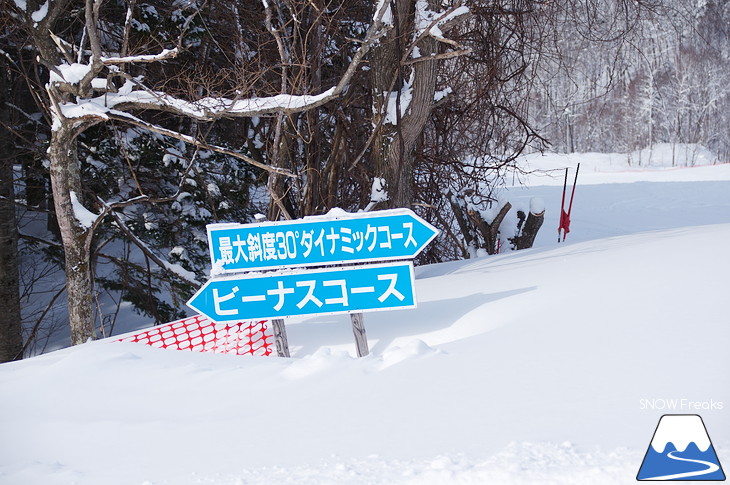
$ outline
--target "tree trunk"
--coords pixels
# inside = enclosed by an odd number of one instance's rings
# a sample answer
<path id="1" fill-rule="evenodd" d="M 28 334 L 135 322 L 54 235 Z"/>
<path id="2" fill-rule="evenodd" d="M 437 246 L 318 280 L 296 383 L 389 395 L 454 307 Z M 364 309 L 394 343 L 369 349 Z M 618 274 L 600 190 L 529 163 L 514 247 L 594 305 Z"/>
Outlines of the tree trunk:
<path id="1" fill-rule="evenodd" d="M 377 174 L 386 180 L 390 207 L 409 207 L 413 202 L 413 150 L 422 133 L 433 106 L 437 75 L 438 60 L 416 62 L 409 67 L 402 64 L 403 57 L 412 41 L 415 8 L 413 0 L 396 0 L 390 4 L 396 8 L 393 14 L 395 26 L 381 42 L 371 50 L 371 68 L 374 111 L 374 123 L 378 123 L 390 112 L 391 116 L 382 121 L 374 142 L 372 160 Z M 421 58 L 426 58 L 438 52 L 438 41 L 427 35 L 417 43 Z M 437 5 L 428 5 L 434 10 L 439 10 Z"/>
<path id="2" fill-rule="evenodd" d="M 69 320 L 72 345 L 83 343 L 94 337 L 94 331 L 92 307 L 92 290 L 90 267 L 90 228 L 83 227 L 75 215 L 71 195 L 72 190 L 79 200 L 82 200 L 80 169 L 76 147 L 76 135 L 69 121 L 61 121 L 61 127 L 53 131 L 49 151 L 50 169 L 54 203 L 64 251 Z"/>
<path id="3" fill-rule="evenodd" d="M 321 185 L 322 179 L 320 171 L 323 164 L 323 153 L 321 139 L 321 128 L 317 122 L 320 115 L 320 107 L 303 114 L 311 134 L 309 139 L 304 142 L 304 157 L 306 161 L 306 170 L 305 174 L 306 184 L 299 210 L 299 216 L 315 215 L 324 208 Z M 327 7 L 319 0 L 312 0 L 311 4 L 314 8 L 308 10 L 308 27 L 307 32 L 312 34 L 307 37 L 308 41 L 307 50 L 310 62 L 308 86 L 309 92 L 322 92 L 322 67 L 321 63 L 323 47 L 322 17 L 319 13 Z"/>
<path id="4" fill-rule="evenodd" d="M 497 215 L 491 223 L 486 222 L 478 211 L 469 211 L 469 215 L 472 219 L 483 236 L 485 243 L 485 248 L 488 254 L 491 255 L 498 253 L 498 248 L 497 244 L 500 225 L 512 206 L 508 201 L 500 210 Z"/>
<path id="5" fill-rule="evenodd" d="M 9 71 L 3 62 L 0 62 L 0 248 L 0 316 L 0 363 L 22 358 L 22 328 L 19 285 L 18 234 L 14 202 L 13 171 L 14 153 L 13 138 L 8 127 L 11 122 L 8 109 L 5 107 L 10 89 Z"/>
<path id="6" fill-rule="evenodd" d="M 464 240 L 463 254 L 465 259 L 473 257 L 476 252 L 476 237 L 472 230 L 472 226 L 467 223 L 466 215 L 468 211 L 464 202 L 463 199 L 459 200 L 450 191 L 446 195 L 449 201 L 450 206 L 460 229 Z"/>

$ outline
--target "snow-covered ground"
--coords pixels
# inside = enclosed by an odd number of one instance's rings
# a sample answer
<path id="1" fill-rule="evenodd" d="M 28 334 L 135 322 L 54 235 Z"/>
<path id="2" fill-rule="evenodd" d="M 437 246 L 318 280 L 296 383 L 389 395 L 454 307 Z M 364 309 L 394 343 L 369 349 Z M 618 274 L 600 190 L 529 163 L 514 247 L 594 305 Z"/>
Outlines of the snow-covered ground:
<path id="1" fill-rule="evenodd" d="M 530 156 L 526 161 L 528 169 L 557 169 L 551 177 L 529 174 L 526 187 L 510 187 L 504 196 L 514 200 L 542 197 L 548 212 L 534 249 L 417 268 L 418 309 L 365 315 L 371 355 L 357 359 L 348 317 L 339 315 L 287 321 L 292 358 L 246 357 L 161 350 L 136 344 L 99 341 L 0 366 L 0 484 L 46 485 L 273 484 L 631 484 L 635 478 L 662 414 L 701 414 L 722 464 L 730 467 L 730 319 L 727 305 L 730 264 L 730 164 L 673 169 L 667 158 L 638 166 L 617 155 L 588 154 L 567 156 Z M 581 163 L 568 240 L 556 243 L 564 166 L 574 167 Z"/>

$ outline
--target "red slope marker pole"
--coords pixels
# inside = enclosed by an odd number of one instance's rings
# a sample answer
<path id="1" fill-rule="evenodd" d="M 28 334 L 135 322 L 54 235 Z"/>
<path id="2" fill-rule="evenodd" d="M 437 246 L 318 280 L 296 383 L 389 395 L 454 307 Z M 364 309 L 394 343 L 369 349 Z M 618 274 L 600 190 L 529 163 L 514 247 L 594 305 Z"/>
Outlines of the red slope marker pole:
<path id="1" fill-rule="evenodd" d="M 562 242 L 561 241 L 561 230 L 563 227 L 564 218 L 563 215 L 565 213 L 564 209 L 564 205 L 566 193 L 567 185 L 568 172 L 568 168 L 566 167 L 565 171 L 564 186 L 562 196 L 561 205 L 561 209 L 559 221 L 558 236 L 558 243 Z"/>
<path id="2" fill-rule="evenodd" d="M 569 204 L 568 213 L 568 218 L 569 220 L 572 210 L 573 201 L 577 184 L 577 180 L 580 167 L 580 163 L 578 163 L 576 168 L 576 172 L 570 200 Z"/>
<path id="3" fill-rule="evenodd" d="M 580 167 L 580 163 L 578 163 L 577 166 L 576 171 L 573 188 L 572 190 L 571 197 L 569 205 L 568 214 L 570 215 L 572 208 L 573 200 L 577 183 L 577 180 Z"/>

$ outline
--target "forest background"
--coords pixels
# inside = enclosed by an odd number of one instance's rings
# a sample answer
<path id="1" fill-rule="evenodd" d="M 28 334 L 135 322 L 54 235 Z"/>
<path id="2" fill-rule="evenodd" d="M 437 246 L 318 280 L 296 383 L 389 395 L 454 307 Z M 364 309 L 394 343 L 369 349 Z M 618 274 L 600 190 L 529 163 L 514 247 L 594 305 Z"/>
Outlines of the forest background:
<path id="1" fill-rule="evenodd" d="M 0 248 L 0 362 L 40 353 L 52 342 L 81 343 L 91 338 L 112 335 L 121 309 L 129 305 L 158 324 L 183 316 L 184 303 L 210 271 L 205 225 L 214 222 L 252 222 L 259 213 L 271 221 L 325 213 L 336 206 L 351 212 L 367 208 L 409 207 L 443 231 L 418 262 L 431 263 L 474 256 L 476 248 L 494 251 L 474 227 L 459 223 L 459 213 L 482 214 L 496 203 L 505 177 L 520 176 L 515 162 L 520 155 L 539 151 L 636 153 L 635 165 L 651 165 L 651 147 L 658 143 L 708 148 L 720 163 L 730 160 L 730 4 L 722 0 L 488 1 L 391 0 L 368 3 L 345 0 L 219 1 L 3 0 L 0 24 Z"/>

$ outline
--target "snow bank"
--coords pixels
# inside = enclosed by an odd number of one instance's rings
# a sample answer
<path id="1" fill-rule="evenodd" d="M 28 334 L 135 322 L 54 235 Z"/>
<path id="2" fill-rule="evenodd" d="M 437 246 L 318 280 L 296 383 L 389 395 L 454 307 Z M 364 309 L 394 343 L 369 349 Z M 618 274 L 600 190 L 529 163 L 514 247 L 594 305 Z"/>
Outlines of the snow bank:
<path id="1" fill-rule="evenodd" d="M 247 358 L 167 351 L 132 344 L 95 342 L 0 367 L 0 434 L 14 437 L 0 449 L 0 483 L 52 484 L 205 483 L 506 483 L 632 483 L 661 412 L 642 409 L 641 399 L 671 396 L 730 403 L 728 379 L 730 330 L 724 317 L 729 258 L 724 258 L 730 223 L 619 237 L 418 268 L 419 308 L 410 312 L 366 314 L 365 322 L 373 354 L 357 360 L 348 319 L 332 316 L 287 322 L 292 359 L 256 357 Z M 730 460 L 726 452 L 730 417 L 719 409 L 702 411 L 721 460 Z M 677 251 L 702 245 L 702 252 Z"/>
<path id="2" fill-rule="evenodd" d="M 701 414 L 722 464 L 730 464 L 730 390 L 727 312 L 728 240 L 730 236 L 730 186 L 723 165 L 644 173 L 649 182 L 615 183 L 614 173 L 594 173 L 610 183 L 578 186 L 568 242 L 557 245 L 555 233 L 562 184 L 510 188 L 512 195 L 543 199 L 547 217 L 535 249 L 416 268 L 417 310 L 373 313 L 364 316 L 371 354 L 358 360 L 348 317 L 328 316 L 287 320 L 287 334 L 293 358 L 245 357 L 159 350 L 143 345 L 99 341 L 0 366 L 0 448 L 0 484 L 77 485 L 300 484 L 632 484 L 662 413 L 698 413 L 683 403 L 703 403 Z M 668 171 L 688 178 L 706 169 L 706 181 L 659 182 Z"/>
<path id="3" fill-rule="evenodd" d="M 518 163 L 521 168 L 528 173 L 515 180 L 513 185 L 564 185 L 565 168 L 569 168 L 569 185 L 573 182 L 575 168 L 580 162 L 579 184 L 584 185 L 615 183 L 628 183 L 644 181 L 657 182 L 681 182 L 730 180 L 730 163 L 723 164 L 707 149 L 699 145 L 673 144 L 657 144 L 651 150 L 647 149 L 629 154 L 613 153 L 606 154 L 602 153 L 543 154 L 535 153 L 521 157 Z"/>

